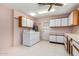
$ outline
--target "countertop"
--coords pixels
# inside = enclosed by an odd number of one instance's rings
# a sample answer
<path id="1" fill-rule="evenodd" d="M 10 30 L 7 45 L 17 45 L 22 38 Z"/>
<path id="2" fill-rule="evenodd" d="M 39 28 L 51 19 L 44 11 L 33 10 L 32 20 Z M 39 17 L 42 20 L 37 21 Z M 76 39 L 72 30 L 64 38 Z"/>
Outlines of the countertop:
<path id="1" fill-rule="evenodd" d="M 60 36 L 64 36 L 64 33 L 51 33 L 48 35 L 55 35 Z"/>
<path id="2" fill-rule="evenodd" d="M 79 44 L 79 34 L 77 33 L 65 33 L 65 35 L 71 38 L 76 42 Z"/>

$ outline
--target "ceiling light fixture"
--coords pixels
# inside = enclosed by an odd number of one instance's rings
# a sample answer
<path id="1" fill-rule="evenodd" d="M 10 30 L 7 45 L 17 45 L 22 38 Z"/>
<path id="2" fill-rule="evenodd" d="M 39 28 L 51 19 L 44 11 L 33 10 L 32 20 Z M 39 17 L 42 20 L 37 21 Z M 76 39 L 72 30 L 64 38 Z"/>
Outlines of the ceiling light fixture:
<path id="1" fill-rule="evenodd" d="M 49 11 L 51 12 L 55 12 L 57 10 L 54 8 Z"/>
<path id="2" fill-rule="evenodd" d="M 62 3 L 65 5 L 67 5 L 67 3 Z"/>
<path id="3" fill-rule="evenodd" d="M 38 12 L 38 14 L 43 14 L 49 12 L 47 11 L 42 11 Z"/>
<path id="4" fill-rule="evenodd" d="M 36 13 L 30 13 L 31 16 L 36 16 Z"/>

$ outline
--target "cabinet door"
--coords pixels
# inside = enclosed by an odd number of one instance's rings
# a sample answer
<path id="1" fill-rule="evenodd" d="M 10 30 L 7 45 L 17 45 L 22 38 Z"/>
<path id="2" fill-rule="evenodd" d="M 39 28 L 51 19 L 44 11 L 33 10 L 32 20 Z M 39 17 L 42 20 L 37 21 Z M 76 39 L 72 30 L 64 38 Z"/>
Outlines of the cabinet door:
<path id="1" fill-rule="evenodd" d="M 72 12 L 69 17 L 69 25 L 79 25 L 79 11 L 76 10 Z"/>
<path id="2" fill-rule="evenodd" d="M 73 25 L 79 25 L 79 11 L 75 10 L 74 12 L 73 10 Z"/>
<path id="3" fill-rule="evenodd" d="M 50 28 L 51 27 L 55 27 L 55 20 L 50 20 L 49 23 Z"/>
<path id="4" fill-rule="evenodd" d="M 33 22 L 34 21 L 30 20 L 30 27 L 33 27 Z"/>
<path id="5" fill-rule="evenodd" d="M 73 41 L 73 43 L 79 50 L 79 44 L 77 42 Z"/>
<path id="6" fill-rule="evenodd" d="M 75 45 L 73 46 L 73 54 L 74 56 L 79 56 L 79 51 L 77 49 L 79 49 L 79 44 L 76 42 L 75 41 L 72 42 Z M 74 47 L 74 46 L 76 46 Z M 75 47 L 77 47 L 75 48 Z M 78 48 L 76 49 L 76 48 Z"/>
<path id="7" fill-rule="evenodd" d="M 40 33 L 38 32 L 36 32 L 36 40 L 37 42 L 40 41 Z"/>
<path id="8" fill-rule="evenodd" d="M 23 30 L 23 44 L 26 45 L 30 44 L 30 33 L 25 30 Z"/>
<path id="9" fill-rule="evenodd" d="M 56 36 L 58 44 L 59 43 L 64 43 L 64 36 Z"/>
<path id="10" fill-rule="evenodd" d="M 69 17 L 68 24 L 69 26 L 73 25 L 73 13 L 71 13 Z"/>
<path id="11" fill-rule="evenodd" d="M 30 34 L 30 40 L 34 40 L 34 36 L 35 36 L 34 32 L 29 32 Z"/>
<path id="12" fill-rule="evenodd" d="M 68 26 L 68 18 L 62 18 L 62 26 Z"/>
<path id="13" fill-rule="evenodd" d="M 55 26 L 61 26 L 61 19 L 56 19 L 55 22 Z"/>
<path id="14" fill-rule="evenodd" d="M 27 19 L 27 27 L 30 27 L 30 19 Z"/>
<path id="15" fill-rule="evenodd" d="M 73 47 L 73 55 L 75 56 L 79 56 L 79 52 L 77 51 L 75 47 Z"/>
<path id="16" fill-rule="evenodd" d="M 56 37 L 55 35 L 52 35 L 49 37 L 49 41 L 53 42 L 57 42 Z"/>
<path id="17" fill-rule="evenodd" d="M 35 43 L 39 42 L 40 41 L 40 37 L 39 32 L 35 32 L 35 38 L 34 39 Z"/>
<path id="18" fill-rule="evenodd" d="M 26 18 L 22 17 L 22 26 L 25 27 L 27 26 L 27 22 Z"/>

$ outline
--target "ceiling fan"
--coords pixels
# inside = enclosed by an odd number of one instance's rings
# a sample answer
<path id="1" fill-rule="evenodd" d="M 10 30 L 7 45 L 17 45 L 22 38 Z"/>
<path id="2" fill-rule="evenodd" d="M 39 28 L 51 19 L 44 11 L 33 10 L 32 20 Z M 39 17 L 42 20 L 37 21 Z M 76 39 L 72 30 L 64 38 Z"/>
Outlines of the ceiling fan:
<path id="1" fill-rule="evenodd" d="M 37 3 L 40 5 L 49 5 L 48 11 L 50 11 L 52 8 L 52 6 L 63 6 L 65 4 L 59 3 Z"/>

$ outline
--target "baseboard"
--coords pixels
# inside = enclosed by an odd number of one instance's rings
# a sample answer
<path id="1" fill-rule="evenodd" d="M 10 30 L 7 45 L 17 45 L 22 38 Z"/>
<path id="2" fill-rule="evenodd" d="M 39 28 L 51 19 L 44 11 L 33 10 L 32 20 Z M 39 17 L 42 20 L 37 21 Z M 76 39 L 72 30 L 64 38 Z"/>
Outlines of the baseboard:
<path id="1" fill-rule="evenodd" d="M 51 43 L 60 44 L 64 45 L 64 43 L 55 42 L 49 41 Z"/>

